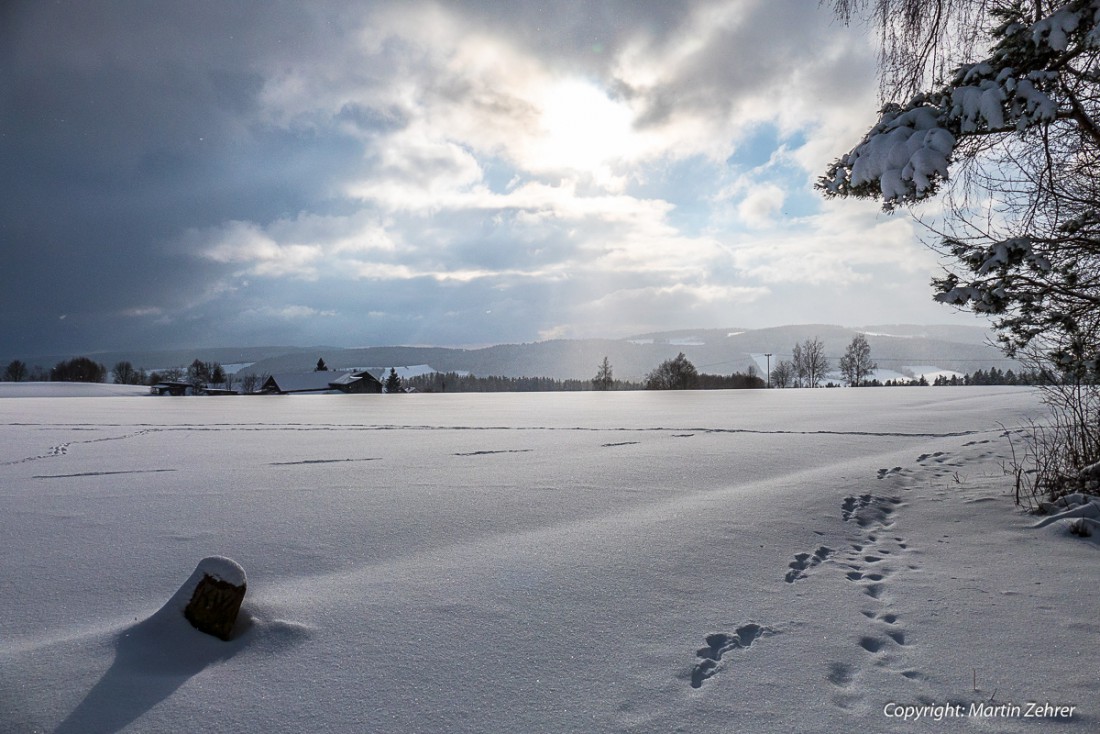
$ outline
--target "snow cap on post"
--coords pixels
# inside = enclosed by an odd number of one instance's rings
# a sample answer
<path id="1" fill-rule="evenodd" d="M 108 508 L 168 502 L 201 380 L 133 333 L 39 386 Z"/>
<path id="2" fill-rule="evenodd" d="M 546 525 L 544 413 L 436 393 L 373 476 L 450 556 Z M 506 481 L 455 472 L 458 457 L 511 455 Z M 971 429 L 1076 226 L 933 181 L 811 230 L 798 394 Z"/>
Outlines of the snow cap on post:
<path id="1" fill-rule="evenodd" d="M 213 556 L 202 559 L 191 576 L 168 603 L 178 608 L 182 606 L 183 615 L 195 628 L 224 640 L 230 638 L 245 595 L 247 583 L 245 571 L 239 564 L 228 558 L 220 556 Z"/>

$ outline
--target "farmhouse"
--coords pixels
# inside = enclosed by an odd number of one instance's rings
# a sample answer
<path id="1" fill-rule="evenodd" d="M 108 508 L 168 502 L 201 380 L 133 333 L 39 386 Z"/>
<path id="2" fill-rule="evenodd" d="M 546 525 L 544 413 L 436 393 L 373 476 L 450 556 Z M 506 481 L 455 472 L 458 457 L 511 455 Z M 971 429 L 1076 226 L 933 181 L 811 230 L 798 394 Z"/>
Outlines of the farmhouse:
<path id="1" fill-rule="evenodd" d="M 153 384 L 150 388 L 151 394 L 158 395 L 162 395 L 180 396 L 193 394 L 194 390 L 192 383 L 176 380 L 178 381 L 164 381 Z"/>
<path id="2" fill-rule="evenodd" d="M 261 387 L 260 392 L 272 394 L 339 393 L 382 393 L 382 383 L 371 373 L 365 370 L 349 372 L 317 371 L 271 375 Z"/>

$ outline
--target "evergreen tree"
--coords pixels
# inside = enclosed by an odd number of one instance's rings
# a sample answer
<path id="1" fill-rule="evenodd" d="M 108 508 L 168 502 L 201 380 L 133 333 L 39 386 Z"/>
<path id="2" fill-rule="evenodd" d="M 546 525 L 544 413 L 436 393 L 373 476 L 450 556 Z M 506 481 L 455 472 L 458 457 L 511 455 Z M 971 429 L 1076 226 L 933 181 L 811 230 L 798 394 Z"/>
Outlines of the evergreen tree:
<path id="1" fill-rule="evenodd" d="M 698 374 L 694 366 L 681 351 L 675 358 L 663 362 L 646 376 L 645 389 L 664 390 L 683 390 L 697 388 Z"/>
<path id="2" fill-rule="evenodd" d="M 599 368 L 596 376 L 592 381 L 594 389 L 604 391 L 611 390 L 614 384 L 612 369 L 607 356 L 605 356 Z"/>
<path id="3" fill-rule="evenodd" d="M 882 108 L 879 120 L 856 147 L 833 163 L 818 184 L 827 196 L 879 197 L 887 210 L 925 201 L 947 186 L 947 219 L 936 234 L 949 266 L 944 276 L 933 280 L 936 300 L 993 316 L 1002 346 L 1012 355 L 1022 348 L 1042 353 L 1060 370 L 1090 382 L 1100 371 L 1100 74 L 1096 73 L 1100 47 L 1100 15 L 1090 0 L 834 0 L 843 19 L 858 13 L 874 19 L 884 43 L 882 70 L 886 88 L 901 93 Z"/>
<path id="4" fill-rule="evenodd" d="M 389 374 L 386 378 L 384 383 L 385 393 L 396 393 L 401 392 L 402 385 L 402 381 L 395 368 L 391 367 Z"/>
<path id="5" fill-rule="evenodd" d="M 199 359 L 195 359 L 189 366 L 187 372 L 187 381 L 197 388 L 205 387 L 210 381 L 209 366 Z"/>

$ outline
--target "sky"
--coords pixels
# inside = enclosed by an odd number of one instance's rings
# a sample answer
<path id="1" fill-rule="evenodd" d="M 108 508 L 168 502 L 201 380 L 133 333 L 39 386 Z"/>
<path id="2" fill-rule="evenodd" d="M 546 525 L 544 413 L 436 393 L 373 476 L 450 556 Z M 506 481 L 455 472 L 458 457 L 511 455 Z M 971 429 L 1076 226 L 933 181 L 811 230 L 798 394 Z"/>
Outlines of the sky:
<path id="1" fill-rule="evenodd" d="M 932 302 L 929 280 L 940 269 L 909 214 L 884 215 L 875 202 L 824 200 L 812 187 L 831 161 L 855 145 L 877 117 L 874 37 L 862 26 L 846 27 L 810 0 L 609 0 L 221 2 L 217 1 L 14 2 L 0 4 L 0 253 L 0 357 L 82 351 L 274 344 L 352 346 L 403 344 L 466 346 L 560 338 L 619 337 L 656 330 L 789 324 L 976 323 L 973 317 Z"/>

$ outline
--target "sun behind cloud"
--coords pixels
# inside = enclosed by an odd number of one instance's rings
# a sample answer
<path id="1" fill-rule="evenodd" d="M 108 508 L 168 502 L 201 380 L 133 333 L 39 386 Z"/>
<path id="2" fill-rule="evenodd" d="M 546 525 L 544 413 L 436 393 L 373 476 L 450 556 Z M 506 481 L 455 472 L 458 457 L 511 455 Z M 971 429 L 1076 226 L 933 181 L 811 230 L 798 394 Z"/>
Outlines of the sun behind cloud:
<path id="1" fill-rule="evenodd" d="M 533 142 L 532 161 L 538 168 L 550 169 L 565 168 L 592 175 L 601 183 L 612 184 L 610 163 L 628 157 L 634 152 L 633 111 L 625 103 L 614 100 L 593 84 L 577 79 L 566 79 L 547 86 L 541 94 L 540 132 Z"/>

